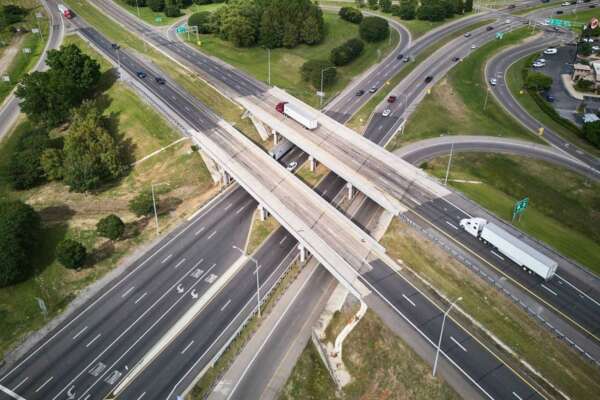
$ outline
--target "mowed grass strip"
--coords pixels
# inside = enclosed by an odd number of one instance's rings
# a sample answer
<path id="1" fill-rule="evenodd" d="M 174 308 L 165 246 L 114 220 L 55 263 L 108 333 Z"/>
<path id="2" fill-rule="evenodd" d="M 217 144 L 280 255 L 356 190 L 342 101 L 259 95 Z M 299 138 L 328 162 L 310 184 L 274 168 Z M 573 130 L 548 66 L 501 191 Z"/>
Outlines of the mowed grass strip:
<path id="1" fill-rule="evenodd" d="M 37 271 L 34 277 L 19 284 L 0 289 L 0 357 L 15 346 L 27 334 L 42 327 L 48 320 L 43 318 L 35 298 L 44 299 L 49 311 L 48 319 L 58 315 L 81 290 L 113 269 L 133 249 L 155 237 L 153 221 L 148 218 L 137 218 L 128 211 L 128 201 L 142 190 L 149 190 L 151 183 L 169 183 L 158 187 L 161 232 L 167 231 L 213 196 L 217 191 L 213 185 L 208 171 L 199 155 L 190 151 L 190 142 L 184 141 L 133 167 L 127 176 L 118 181 L 110 183 L 95 193 L 75 193 L 59 182 L 53 182 L 25 191 L 12 191 L 7 180 L 7 166 L 19 137 L 30 129 L 29 121 L 20 123 L 0 144 L 0 196 L 22 200 L 33 206 L 42 215 L 43 231 L 37 247 L 32 253 L 32 261 Z M 133 159 L 138 159 L 180 138 L 179 134 L 152 109 L 123 84 L 114 82 L 114 73 L 106 62 L 77 36 L 67 36 L 64 43 L 74 43 L 101 63 L 103 92 L 99 96 L 99 100 L 133 155 Z M 64 268 L 54 258 L 55 246 L 64 238 L 72 238 L 81 241 L 90 253 L 90 267 L 77 271 Z M 96 221 L 111 213 L 117 213 L 126 223 L 125 239 L 114 242 L 98 237 L 95 228 Z"/>
<path id="2" fill-rule="evenodd" d="M 321 43 L 309 46 L 303 44 L 291 49 L 281 48 L 271 50 L 271 84 L 284 89 L 293 95 L 313 106 L 317 107 L 320 103 L 315 90 L 309 83 L 302 80 L 300 69 L 304 62 L 312 59 L 329 60 L 330 51 L 352 38 L 359 37 L 358 25 L 343 20 L 336 14 L 324 11 L 325 31 L 325 37 Z M 194 36 L 190 35 L 190 43 L 203 52 L 216 57 L 264 82 L 268 82 L 268 55 L 267 50 L 261 47 L 243 48 L 236 47 L 230 42 L 212 35 L 199 35 L 201 43 L 199 47 Z M 392 30 L 391 38 L 377 43 L 365 42 L 364 52 L 356 60 L 345 66 L 337 67 L 337 81 L 332 87 L 325 88 L 326 96 L 325 101 L 332 98 L 338 93 L 343 90 L 350 80 L 383 58 L 397 45 L 399 38 L 397 31 Z"/>
<path id="3" fill-rule="evenodd" d="M 513 222 L 519 229 L 548 244 L 565 256 L 577 261 L 600 275 L 600 183 L 589 180 L 573 172 L 552 165 L 544 161 L 532 160 L 522 157 L 502 155 L 472 153 L 470 154 L 458 154 L 453 157 L 449 183 L 473 200 L 506 221 L 511 221 L 514 203 L 527 196 L 530 200 L 529 205 L 521 219 Z M 426 171 L 437 177 L 444 178 L 448 157 L 441 157 L 425 164 Z M 456 182 L 451 179 L 482 181 L 481 185 Z"/>
<path id="4" fill-rule="evenodd" d="M 523 28 L 506 34 L 502 40 L 495 40 L 475 50 L 458 65 L 449 72 L 448 76 L 433 87 L 431 93 L 427 95 L 408 120 L 403 136 L 396 136 L 387 147 L 392 151 L 409 142 L 450 134 L 467 134 L 512 137 L 538 142 L 542 142 L 505 111 L 488 90 L 484 74 L 485 65 L 488 59 L 505 47 L 518 43 L 531 35 L 529 30 Z"/>
<path id="5" fill-rule="evenodd" d="M 403 269 L 402 274 L 435 299 L 440 298 L 432 291 L 432 287 L 447 298 L 452 299 L 462 297 L 459 307 L 471 316 L 486 330 L 499 339 L 511 349 L 514 354 L 510 354 L 492 342 L 487 334 L 457 312 L 453 311 L 452 316 L 459 319 L 460 323 L 498 354 L 515 369 L 532 381 L 537 383 L 549 390 L 554 391 L 522 365 L 521 360 L 527 363 L 545 378 L 572 399 L 590 400 L 600 391 L 600 372 L 597 368 L 582 357 L 564 341 L 557 338 L 508 298 L 490 286 L 488 282 L 461 264 L 454 258 L 429 240 L 395 218 L 381 241 L 392 258 L 402 260 L 410 269 Z M 412 270 L 432 286 L 426 285 L 413 275 Z"/>

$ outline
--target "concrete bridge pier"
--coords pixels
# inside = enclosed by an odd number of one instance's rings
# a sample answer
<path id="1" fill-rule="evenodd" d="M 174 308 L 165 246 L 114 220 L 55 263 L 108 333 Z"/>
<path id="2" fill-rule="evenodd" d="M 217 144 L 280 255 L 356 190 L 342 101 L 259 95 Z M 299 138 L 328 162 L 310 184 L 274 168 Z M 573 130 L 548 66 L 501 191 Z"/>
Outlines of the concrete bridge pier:
<path id="1" fill-rule="evenodd" d="M 354 192 L 355 193 L 353 185 L 349 182 L 346 184 L 347 190 L 347 194 L 348 200 L 352 200 L 354 196 Z"/>
<path id="2" fill-rule="evenodd" d="M 276 146 L 279 142 L 279 135 L 276 130 L 272 129 L 273 141 L 273 145 Z"/>
<path id="3" fill-rule="evenodd" d="M 300 244 L 298 246 L 300 257 L 300 262 L 305 264 L 307 256 L 307 251 L 304 245 Z"/>
<path id="4" fill-rule="evenodd" d="M 260 220 L 263 221 L 265 221 L 269 214 L 266 208 L 261 204 L 259 204 L 258 207 Z"/>
<path id="5" fill-rule="evenodd" d="M 311 172 L 315 172 L 316 167 L 317 163 L 316 159 L 311 155 L 308 160 L 309 162 L 309 167 Z"/>

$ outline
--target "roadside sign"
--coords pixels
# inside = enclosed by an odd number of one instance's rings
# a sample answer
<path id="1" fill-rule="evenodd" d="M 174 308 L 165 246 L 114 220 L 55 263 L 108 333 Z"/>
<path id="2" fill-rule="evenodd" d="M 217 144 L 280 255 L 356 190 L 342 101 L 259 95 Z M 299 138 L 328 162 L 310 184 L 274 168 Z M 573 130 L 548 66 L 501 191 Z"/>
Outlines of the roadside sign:
<path id="1" fill-rule="evenodd" d="M 36 297 L 36 300 L 40 309 L 42 313 L 45 317 L 47 316 L 48 312 L 46 305 L 43 299 Z"/>
<path id="2" fill-rule="evenodd" d="M 197 41 L 197 45 L 200 46 L 202 46 L 202 41 Z"/>
<path id="3" fill-rule="evenodd" d="M 496 32 L 496 36 L 495 34 L 496 39 L 502 39 L 504 35 L 504 32 L 499 31 L 501 32 Z"/>
<path id="4" fill-rule="evenodd" d="M 319 91 L 317 91 L 316 94 L 318 97 L 323 97 L 325 96 L 325 92 Z"/>
<path id="5" fill-rule="evenodd" d="M 32 28 L 31 31 L 33 33 L 38 33 L 40 32 L 38 28 Z"/>
<path id="6" fill-rule="evenodd" d="M 599 25 L 600 22 L 598 18 L 595 17 L 591 19 L 590 24 L 590 28 L 592 29 L 596 29 Z"/>
<path id="7" fill-rule="evenodd" d="M 539 136 L 543 136 L 544 132 L 544 127 L 540 127 L 538 130 L 538 132 Z"/>
<path id="8" fill-rule="evenodd" d="M 6 82 L 10 82 L 10 76 L 8 75 L 4 75 L 2 78 L 3 81 Z"/>
<path id="9" fill-rule="evenodd" d="M 176 28 L 176 33 L 183 33 L 187 32 L 187 27 L 185 25 L 181 25 Z"/>
<path id="10" fill-rule="evenodd" d="M 31 48 L 23 48 L 23 53 L 27 54 L 31 53 Z"/>
<path id="11" fill-rule="evenodd" d="M 529 200 L 528 197 L 526 197 L 516 202 L 513 211 L 513 220 L 517 215 L 521 215 L 524 212 L 528 205 Z"/>
<path id="12" fill-rule="evenodd" d="M 156 18 L 155 16 L 155 22 L 159 22 L 158 23 L 162 22 L 162 18 L 161 16 L 157 16 Z"/>
<path id="13" fill-rule="evenodd" d="M 554 26 L 568 28 L 572 27 L 572 25 L 571 21 L 552 18 L 548 20 L 548 22 L 550 26 Z"/>

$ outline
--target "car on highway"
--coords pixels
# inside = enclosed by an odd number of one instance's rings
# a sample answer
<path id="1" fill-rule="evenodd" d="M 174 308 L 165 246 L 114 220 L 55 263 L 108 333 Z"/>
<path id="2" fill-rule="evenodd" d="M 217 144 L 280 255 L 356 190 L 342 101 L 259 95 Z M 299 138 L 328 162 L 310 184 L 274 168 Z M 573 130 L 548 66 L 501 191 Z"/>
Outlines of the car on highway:
<path id="1" fill-rule="evenodd" d="M 478 47 L 474 44 L 472 44 L 470 48 L 472 49 L 476 49 Z"/>
<path id="2" fill-rule="evenodd" d="M 536 61 L 531 65 L 535 68 L 541 68 L 545 66 L 545 63 L 541 63 Z"/>
<path id="3" fill-rule="evenodd" d="M 298 165 L 299 164 L 295 161 L 291 161 L 286 167 L 287 170 L 291 172 L 293 172 L 296 168 Z"/>
<path id="4" fill-rule="evenodd" d="M 595 4 L 591 4 L 590 6 L 589 4 L 589 8 L 594 8 L 597 6 Z"/>
<path id="5" fill-rule="evenodd" d="M 155 82 L 161 85 L 164 85 L 166 82 L 167 81 L 163 78 L 159 76 L 156 76 L 155 78 Z"/>
<path id="6" fill-rule="evenodd" d="M 402 60 L 403 58 L 403 54 L 399 54 L 396 58 L 398 60 Z"/>
<path id="7" fill-rule="evenodd" d="M 561 6 L 567 6 L 571 5 L 571 3 L 567 1 L 566 1 L 562 3 L 561 2 Z"/>
<path id="8" fill-rule="evenodd" d="M 543 58 L 538 58 L 540 59 L 536 59 L 535 62 L 542 63 L 542 64 L 546 64 L 547 60 Z"/>
<path id="9" fill-rule="evenodd" d="M 460 61 L 460 57 L 456 57 L 456 56 L 451 59 L 453 60 L 451 61 L 456 62 Z"/>
<path id="10" fill-rule="evenodd" d="M 120 47 L 117 43 L 112 43 L 111 46 L 113 50 L 117 50 L 121 48 Z"/>
<path id="11" fill-rule="evenodd" d="M 506 24 L 510 24 L 511 22 L 511 20 L 509 19 L 507 19 L 503 22 Z"/>
<path id="12" fill-rule="evenodd" d="M 492 26 L 487 26 L 486 29 L 486 31 L 490 31 L 494 29 L 494 27 Z"/>
<path id="13" fill-rule="evenodd" d="M 382 112 L 382 116 L 384 117 L 388 117 L 391 113 L 391 110 L 390 109 L 386 109 Z"/>
<path id="14" fill-rule="evenodd" d="M 510 4 L 508 7 L 508 9 L 512 9 L 516 8 L 516 5 L 514 4 Z"/>
<path id="15" fill-rule="evenodd" d="M 424 81 L 426 82 L 424 83 L 429 83 L 433 80 L 433 76 L 430 75 L 426 77 Z"/>
<path id="16" fill-rule="evenodd" d="M 468 32 L 464 34 L 464 37 L 468 38 L 471 37 L 471 33 Z"/>
<path id="17" fill-rule="evenodd" d="M 592 46 L 592 50 L 596 52 L 600 51 L 600 46 L 596 45 L 593 45 L 595 46 Z"/>
<path id="18" fill-rule="evenodd" d="M 406 56 L 408 57 L 405 57 L 403 61 L 404 63 L 408 63 L 410 60 L 410 56 Z"/>
<path id="19" fill-rule="evenodd" d="M 543 53 L 547 55 L 553 55 L 557 54 L 558 50 L 555 48 L 548 48 L 544 50 Z"/>
<path id="20" fill-rule="evenodd" d="M 137 71 L 136 74 L 138 78 L 142 79 L 146 78 L 147 74 L 143 71 Z"/>
<path id="21" fill-rule="evenodd" d="M 387 102 L 390 103 L 394 103 L 396 101 L 397 97 L 397 96 L 392 95 L 388 97 Z"/>
<path id="22" fill-rule="evenodd" d="M 362 96 L 365 92 L 364 90 L 360 89 L 356 91 L 355 94 L 357 96 Z"/>
<path id="23" fill-rule="evenodd" d="M 553 102 L 555 101 L 555 97 L 549 94 L 548 93 L 545 97 L 548 102 Z"/>
<path id="24" fill-rule="evenodd" d="M 379 89 L 375 86 L 372 86 L 369 90 L 370 93 L 374 93 Z"/>
<path id="25" fill-rule="evenodd" d="M 489 81 L 490 85 L 495 86 L 496 86 L 497 82 L 498 81 L 494 78 L 491 78 Z"/>
<path id="26" fill-rule="evenodd" d="M 558 15 L 565 13 L 561 10 L 557 10 L 556 13 Z"/>

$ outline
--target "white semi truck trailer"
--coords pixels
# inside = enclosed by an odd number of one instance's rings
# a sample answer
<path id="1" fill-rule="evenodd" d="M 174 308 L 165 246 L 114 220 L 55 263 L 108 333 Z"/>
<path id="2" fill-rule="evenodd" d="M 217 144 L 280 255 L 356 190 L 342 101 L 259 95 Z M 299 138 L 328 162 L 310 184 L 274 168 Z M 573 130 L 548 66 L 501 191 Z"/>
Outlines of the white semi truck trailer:
<path id="1" fill-rule="evenodd" d="M 530 273 L 534 273 L 547 281 L 552 278 L 556 271 L 557 267 L 557 262 L 544 255 L 521 240 L 498 226 L 482 218 L 469 218 L 460 220 L 460 226 L 471 235 L 492 246 L 505 256 Z"/>
<path id="2" fill-rule="evenodd" d="M 302 125 L 306 128 L 310 130 L 317 128 L 318 122 L 315 116 L 290 104 L 286 102 L 280 102 L 275 107 L 277 111 L 293 119 Z"/>

